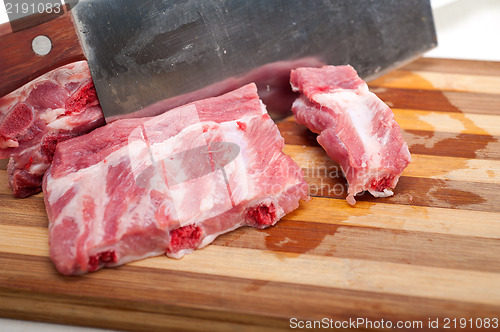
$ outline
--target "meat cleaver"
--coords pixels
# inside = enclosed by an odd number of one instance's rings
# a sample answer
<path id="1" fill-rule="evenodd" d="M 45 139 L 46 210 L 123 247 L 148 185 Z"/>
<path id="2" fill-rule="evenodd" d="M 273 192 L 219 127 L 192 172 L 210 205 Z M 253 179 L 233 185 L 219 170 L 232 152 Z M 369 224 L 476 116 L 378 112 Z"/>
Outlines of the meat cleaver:
<path id="1" fill-rule="evenodd" d="M 5 33 L 6 27 L 0 27 L 0 75 L 2 79 L 0 97 L 45 72 L 69 62 L 87 58 L 102 108 L 107 121 L 124 117 L 153 115 L 194 100 L 221 94 L 252 81 L 257 83 L 261 97 L 271 111 L 279 116 L 290 107 L 293 97 L 288 82 L 290 70 L 298 66 L 319 66 L 325 64 L 351 64 L 366 81 L 411 60 L 437 45 L 430 0 L 359 0 L 355 1 L 331 0 L 80 0 L 64 15 L 33 27 L 14 32 Z M 52 48 L 46 56 L 35 55 L 32 49 L 32 39 L 38 35 L 45 35 L 51 40 Z"/>

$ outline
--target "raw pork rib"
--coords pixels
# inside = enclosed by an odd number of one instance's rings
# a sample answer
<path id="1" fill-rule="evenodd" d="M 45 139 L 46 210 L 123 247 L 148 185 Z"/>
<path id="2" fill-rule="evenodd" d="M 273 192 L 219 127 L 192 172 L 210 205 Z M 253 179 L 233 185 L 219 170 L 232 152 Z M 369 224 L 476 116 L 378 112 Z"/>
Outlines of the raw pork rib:
<path id="1" fill-rule="evenodd" d="M 292 110 L 298 123 L 304 124 L 312 131 L 319 134 L 317 140 L 331 158 L 340 164 L 349 184 L 347 200 L 350 204 L 355 204 L 354 195 L 367 190 L 375 197 L 385 197 L 393 195 L 392 190 L 396 185 L 402 172 L 411 159 L 407 145 L 401 134 L 399 125 L 394 121 L 394 115 L 388 106 L 368 90 L 368 86 L 357 74 L 352 66 L 325 66 L 320 68 L 299 68 L 291 72 L 292 90 L 301 92 L 301 96 L 293 103 Z"/>
<path id="2" fill-rule="evenodd" d="M 180 258 L 185 254 L 209 244 L 219 235 L 245 225 L 262 228 L 275 224 L 281 217 L 298 207 L 299 199 L 308 199 L 308 185 L 304 180 L 301 168 L 289 157 L 282 152 L 284 141 L 259 99 L 255 84 L 250 84 L 224 95 L 191 103 L 151 118 L 117 120 L 88 134 L 57 144 L 53 162 L 44 179 L 44 196 L 49 220 L 50 256 L 59 272 L 66 275 L 81 274 L 107 266 L 115 266 L 143 258 L 165 253 L 170 257 Z"/>
<path id="3" fill-rule="evenodd" d="M 86 61 L 80 61 L 54 70 L 34 80 L 0 99 L 0 159 L 10 157 L 8 168 L 9 183 L 15 196 L 23 198 L 41 191 L 42 178 L 51 162 L 55 147 L 58 142 L 87 133 L 97 127 L 104 125 L 104 120 Z"/>

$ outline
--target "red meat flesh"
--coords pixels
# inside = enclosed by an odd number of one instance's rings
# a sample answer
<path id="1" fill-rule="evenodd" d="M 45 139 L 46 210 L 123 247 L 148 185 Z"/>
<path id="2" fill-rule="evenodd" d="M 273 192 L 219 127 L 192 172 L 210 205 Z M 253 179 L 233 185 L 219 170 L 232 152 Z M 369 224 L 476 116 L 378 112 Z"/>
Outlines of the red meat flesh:
<path id="1" fill-rule="evenodd" d="M 55 147 L 61 141 L 87 133 L 100 126 L 104 125 L 104 120 L 86 61 L 81 61 L 61 67 L 43 75 L 0 99 L 0 159 L 10 158 L 8 166 L 9 184 L 15 196 L 23 198 L 41 191 L 42 178 L 51 162 Z"/>
<path id="2" fill-rule="evenodd" d="M 400 176 L 411 159 L 408 147 L 402 136 L 400 128 L 394 119 L 394 115 L 390 108 L 375 95 L 369 91 L 366 84 L 351 66 L 326 66 L 319 68 L 299 68 L 291 71 L 291 81 L 292 89 L 301 93 L 291 108 L 298 122 L 305 125 L 312 131 L 319 134 L 317 140 L 331 158 L 339 163 L 349 184 L 347 200 L 350 204 L 355 204 L 354 196 L 366 190 L 376 197 L 384 197 L 391 196 Z"/>
<path id="3" fill-rule="evenodd" d="M 298 207 L 299 199 L 308 199 L 308 185 L 304 180 L 301 168 L 289 157 L 282 152 L 284 141 L 259 98 L 253 83 L 218 97 L 202 100 L 185 105 L 151 118 L 117 120 L 88 134 L 57 144 L 53 162 L 44 179 L 44 196 L 49 219 L 50 257 L 61 274 L 81 274 L 101 268 L 115 266 L 139 259 L 162 254 L 176 258 L 209 244 L 219 235 L 242 226 L 267 227 L 273 225 L 283 216 Z M 111 258 L 103 259 L 103 253 L 112 252 Z M 73 219 L 68 229 L 68 218 Z"/>

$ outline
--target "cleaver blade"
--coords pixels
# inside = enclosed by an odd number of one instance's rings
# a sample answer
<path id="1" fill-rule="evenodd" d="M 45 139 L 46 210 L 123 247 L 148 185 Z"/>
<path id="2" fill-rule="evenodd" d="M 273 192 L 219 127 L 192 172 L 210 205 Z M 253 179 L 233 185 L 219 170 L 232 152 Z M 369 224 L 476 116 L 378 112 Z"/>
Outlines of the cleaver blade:
<path id="1" fill-rule="evenodd" d="M 88 63 L 105 117 L 108 122 L 118 118 L 155 115 L 169 109 L 191 101 L 221 94 L 253 81 L 257 84 L 261 97 L 271 113 L 280 116 L 289 110 L 293 99 L 288 82 L 290 70 L 299 66 L 320 66 L 326 64 L 351 64 L 366 81 L 374 78 L 388 70 L 412 60 L 437 45 L 430 0 L 366 0 L 356 1 L 334 0 L 116 0 L 80 0 L 71 11 L 78 38 Z"/>

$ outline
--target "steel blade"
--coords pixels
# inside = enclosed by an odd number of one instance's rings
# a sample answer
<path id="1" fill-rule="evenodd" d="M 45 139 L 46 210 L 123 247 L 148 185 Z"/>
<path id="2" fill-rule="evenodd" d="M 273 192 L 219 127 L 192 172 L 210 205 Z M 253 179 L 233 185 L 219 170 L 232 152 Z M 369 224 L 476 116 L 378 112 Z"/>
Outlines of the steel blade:
<path id="1" fill-rule="evenodd" d="M 286 93 L 289 70 L 298 65 L 351 64 L 363 78 L 368 79 L 414 58 L 437 44 L 429 0 L 379 0 L 375 1 L 315 0 L 227 0 L 209 1 L 187 0 L 80 0 L 73 13 L 84 51 L 87 57 L 102 107 L 108 120 L 128 113 L 145 114 L 137 111 L 161 100 L 172 100 L 170 104 L 164 104 L 153 112 L 161 112 L 165 108 L 227 91 L 251 80 L 256 81 L 263 95 L 271 90 Z M 278 101 L 274 107 L 281 108 Z"/>

